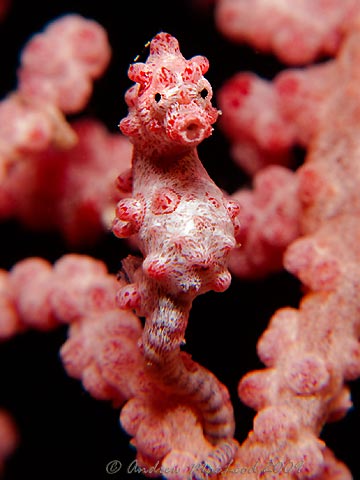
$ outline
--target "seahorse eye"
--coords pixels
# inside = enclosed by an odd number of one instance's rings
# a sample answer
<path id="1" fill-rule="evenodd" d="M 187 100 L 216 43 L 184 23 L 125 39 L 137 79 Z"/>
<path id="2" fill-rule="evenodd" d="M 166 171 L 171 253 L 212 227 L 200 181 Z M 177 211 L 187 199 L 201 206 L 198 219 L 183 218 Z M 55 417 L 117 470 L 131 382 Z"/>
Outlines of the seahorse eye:
<path id="1" fill-rule="evenodd" d="M 162 98 L 160 93 L 156 93 L 154 97 L 155 101 L 158 103 L 160 102 L 161 98 Z"/>
<path id="2" fill-rule="evenodd" d="M 207 97 L 209 92 L 208 91 L 206 88 L 203 88 L 200 93 L 200 95 L 204 100 Z"/>

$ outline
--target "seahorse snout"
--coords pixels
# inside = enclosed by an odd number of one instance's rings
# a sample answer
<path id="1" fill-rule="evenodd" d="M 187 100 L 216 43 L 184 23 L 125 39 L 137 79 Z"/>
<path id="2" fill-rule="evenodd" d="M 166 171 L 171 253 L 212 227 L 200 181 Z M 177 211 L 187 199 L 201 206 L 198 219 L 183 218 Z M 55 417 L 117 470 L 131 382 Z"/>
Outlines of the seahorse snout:
<path id="1" fill-rule="evenodd" d="M 200 141 L 211 133 L 211 127 L 209 133 L 207 133 L 207 128 L 205 124 L 198 118 L 189 118 L 184 122 L 182 127 L 179 132 L 182 137 L 187 141 Z"/>
<path id="2" fill-rule="evenodd" d="M 171 109 L 168 113 L 166 121 L 166 131 L 169 137 L 173 140 L 184 145 L 195 146 L 211 135 L 213 129 L 212 126 L 213 120 L 209 116 L 207 112 L 197 106 L 191 105 L 182 105 L 175 109 Z"/>

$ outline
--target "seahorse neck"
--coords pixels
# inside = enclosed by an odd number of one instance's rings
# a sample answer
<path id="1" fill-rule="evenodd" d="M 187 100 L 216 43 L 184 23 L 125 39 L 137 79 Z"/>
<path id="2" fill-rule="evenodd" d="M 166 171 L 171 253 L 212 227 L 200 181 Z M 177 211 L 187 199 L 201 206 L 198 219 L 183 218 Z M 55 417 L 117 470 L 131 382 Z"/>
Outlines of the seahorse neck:
<path id="1" fill-rule="evenodd" d="M 142 182 L 145 175 L 149 180 L 153 174 L 156 174 L 157 178 L 161 178 L 165 174 L 167 178 L 190 179 L 201 172 L 203 173 L 205 170 L 198 156 L 196 148 L 168 153 L 160 152 L 156 150 L 143 150 L 135 145 L 133 156 L 133 174 L 134 178 L 142 178 Z"/>

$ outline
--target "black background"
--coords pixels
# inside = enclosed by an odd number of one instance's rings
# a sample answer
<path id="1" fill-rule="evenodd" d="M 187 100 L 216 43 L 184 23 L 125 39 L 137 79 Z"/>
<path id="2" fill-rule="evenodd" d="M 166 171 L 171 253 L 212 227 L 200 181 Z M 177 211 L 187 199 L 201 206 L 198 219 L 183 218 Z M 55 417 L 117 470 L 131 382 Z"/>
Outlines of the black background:
<path id="1" fill-rule="evenodd" d="M 83 389 L 80 383 L 65 374 L 58 356 L 59 349 L 66 338 L 66 328 L 46 334 L 31 331 L 0 345 L 0 406 L 10 411 L 16 419 L 21 435 L 21 443 L 14 456 L 8 461 L 4 480 L 20 480 L 31 478 L 41 480 L 110 479 L 104 468 L 109 461 L 117 459 L 127 466 L 135 457 L 135 452 L 129 445 L 129 438 L 118 425 L 118 412 L 107 403 L 93 400 Z M 84 113 L 101 119 L 111 131 L 116 132 L 119 120 L 127 114 L 123 96 L 130 83 L 127 77 L 127 67 L 143 49 L 144 44 L 160 31 L 166 31 L 178 38 L 183 55 L 187 58 L 200 54 L 207 56 L 211 65 L 207 76 L 216 91 L 228 77 L 241 70 L 252 70 L 269 79 L 283 67 L 274 58 L 253 52 L 249 47 L 232 45 L 216 29 L 211 5 L 204 9 L 196 2 L 179 1 L 124 2 L 120 0 L 82 1 L 51 0 L 45 5 L 39 1 L 13 0 L 12 6 L 0 28 L 0 97 L 16 87 L 16 73 L 20 50 L 32 34 L 43 29 L 46 23 L 66 13 L 77 13 L 96 20 L 107 30 L 113 51 L 113 59 L 104 77 L 96 83 L 93 97 Z M 301 293 L 299 283 L 285 272 L 256 283 L 234 280 L 229 290 L 221 294 L 210 293 L 196 299 L 190 317 L 186 348 L 196 360 L 214 372 L 228 387 L 232 396 L 237 418 L 237 438 L 242 442 L 251 428 L 254 412 L 240 403 L 236 391 L 238 381 L 247 371 L 262 367 L 255 352 L 256 340 L 265 328 L 271 315 L 277 308 L 287 305 L 297 306 Z M 30 256 L 41 256 L 53 261 L 71 250 L 56 233 L 30 232 L 13 221 L 0 224 L 0 267 L 8 269 L 17 261 Z M 355 478 L 360 478 L 360 465 L 357 442 L 353 439 L 360 427 L 360 387 L 357 381 L 353 386 L 353 400 L 357 408 L 350 411 L 345 420 L 325 427 L 322 438 L 351 469 Z M 248 180 L 229 158 L 227 142 L 217 127 L 213 136 L 200 146 L 200 157 L 216 183 L 230 193 Z M 119 269 L 121 259 L 126 255 L 126 246 L 109 233 L 95 247 L 76 250 L 103 259 L 113 273 Z M 116 478 L 144 478 L 137 474 L 128 475 L 124 473 L 110 476 Z"/>

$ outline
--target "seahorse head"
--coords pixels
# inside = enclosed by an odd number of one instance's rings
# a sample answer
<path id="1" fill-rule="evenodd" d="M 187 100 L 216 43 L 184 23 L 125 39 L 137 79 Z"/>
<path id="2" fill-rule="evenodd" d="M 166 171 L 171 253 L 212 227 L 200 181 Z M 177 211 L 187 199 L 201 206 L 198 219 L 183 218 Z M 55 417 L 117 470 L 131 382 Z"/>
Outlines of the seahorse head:
<path id="1" fill-rule="evenodd" d="M 203 77 L 209 67 L 209 61 L 204 56 L 196 56 L 187 61 L 180 52 L 178 41 L 172 36 L 166 33 L 160 33 L 153 38 L 150 44 L 150 55 L 145 63 L 138 62 L 131 65 L 128 73 L 130 79 L 136 82 L 126 93 L 125 99 L 129 109 L 129 114 L 120 124 L 121 131 L 136 140 L 136 138 L 149 139 L 157 144 L 178 145 L 193 147 L 197 145 L 212 133 L 212 124 L 216 121 L 219 112 L 211 105 L 212 91 L 211 84 Z"/>

